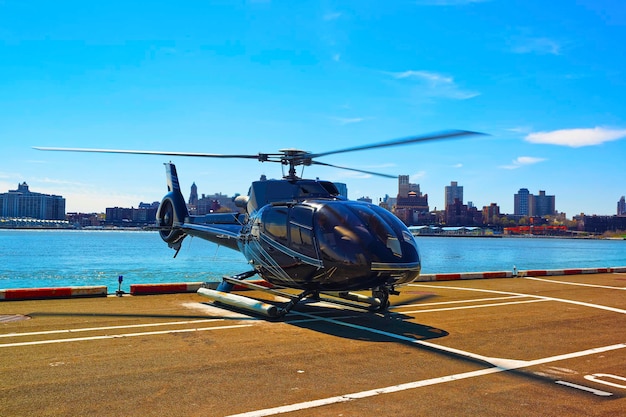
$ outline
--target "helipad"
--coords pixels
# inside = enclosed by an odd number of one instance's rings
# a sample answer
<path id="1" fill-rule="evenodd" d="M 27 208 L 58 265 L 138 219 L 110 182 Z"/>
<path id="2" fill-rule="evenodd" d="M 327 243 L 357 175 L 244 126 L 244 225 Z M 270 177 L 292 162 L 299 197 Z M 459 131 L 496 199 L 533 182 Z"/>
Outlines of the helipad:
<path id="1" fill-rule="evenodd" d="M 621 415 L 626 407 L 626 274 L 622 273 L 416 283 L 407 288 L 396 302 L 409 302 L 397 308 L 387 317 L 321 304 L 303 304 L 281 321 L 269 321 L 209 305 L 196 294 L 0 302 L 0 316 L 31 316 L 31 320 L 0 321 L 1 416 L 54 415 L 257 416 L 274 415 L 305 416 L 424 415 L 499 415 L 516 416 L 577 415 L 596 416 Z"/>

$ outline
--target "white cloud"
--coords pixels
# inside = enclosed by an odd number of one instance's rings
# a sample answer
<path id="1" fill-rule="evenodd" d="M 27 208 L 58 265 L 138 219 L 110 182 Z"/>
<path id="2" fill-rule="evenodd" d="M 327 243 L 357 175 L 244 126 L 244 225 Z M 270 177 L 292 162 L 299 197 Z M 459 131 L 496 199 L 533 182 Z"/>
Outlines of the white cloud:
<path id="1" fill-rule="evenodd" d="M 626 138 L 626 129 L 611 129 L 599 127 L 593 128 L 565 129 L 548 132 L 539 132 L 531 133 L 526 136 L 525 140 L 531 143 L 544 144 L 550 144 L 563 146 L 567 146 L 575 148 L 579 147 L 597 145 L 607 142 Z"/>
<path id="2" fill-rule="evenodd" d="M 512 52 L 519 54 L 526 54 L 533 53 L 547 55 L 560 55 L 561 49 L 561 45 L 555 40 L 543 37 L 537 38 L 524 38 L 516 40 L 512 48 Z"/>
<path id="3" fill-rule="evenodd" d="M 31 181 L 35 184 L 58 185 L 65 186 L 80 187 L 84 187 L 89 185 L 87 184 L 76 181 L 72 181 L 60 179 L 51 178 L 47 177 L 42 177 L 38 178 L 35 178 Z"/>
<path id="4" fill-rule="evenodd" d="M 362 122 L 366 119 L 364 118 L 357 117 L 353 118 L 345 118 L 337 117 L 333 117 L 331 118 L 340 124 L 343 125 L 353 124 Z"/>
<path id="5" fill-rule="evenodd" d="M 426 177 L 426 171 L 420 171 L 411 175 L 410 176 L 410 180 L 412 183 L 416 183 L 421 179 Z"/>
<path id="6" fill-rule="evenodd" d="M 510 132 L 517 133 L 529 133 L 533 130 L 529 127 L 521 126 L 516 126 L 518 127 L 514 127 L 506 129 L 505 130 Z"/>
<path id="7" fill-rule="evenodd" d="M 532 157 L 526 156 L 521 156 L 512 161 L 511 165 L 504 165 L 499 167 L 505 169 L 511 169 L 509 170 L 515 169 L 522 168 L 520 167 L 531 165 L 542 162 L 546 160 L 545 158 Z"/>
<path id="8" fill-rule="evenodd" d="M 409 70 L 402 72 L 393 72 L 389 74 L 399 80 L 405 80 L 412 83 L 420 89 L 420 94 L 430 97 L 438 97 L 463 100 L 479 96 L 478 92 L 463 90 L 457 85 L 452 77 L 437 73 L 428 71 L 421 71 Z"/>
<path id="9" fill-rule="evenodd" d="M 417 79 L 421 79 L 429 81 L 429 82 L 446 84 L 453 83 L 453 77 L 447 77 L 437 73 L 426 71 L 419 71 L 409 70 L 403 72 L 397 73 L 393 73 L 394 77 L 400 79 L 410 78 Z"/>
<path id="10" fill-rule="evenodd" d="M 0 180 L 3 179 L 8 179 L 13 177 L 14 176 L 3 172 L 0 172 Z"/>

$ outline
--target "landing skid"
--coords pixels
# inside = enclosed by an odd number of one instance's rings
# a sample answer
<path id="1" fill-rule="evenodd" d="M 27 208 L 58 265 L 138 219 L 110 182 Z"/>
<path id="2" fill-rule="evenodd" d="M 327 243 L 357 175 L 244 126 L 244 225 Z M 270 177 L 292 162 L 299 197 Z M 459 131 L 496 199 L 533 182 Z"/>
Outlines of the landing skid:
<path id="1" fill-rule="evenodd" d="M 251 271 L 229 277 L 224 275 L 222 283 L 215 290 L 208 288 L 200 288 L 197 293 L 221 304 L 263 315 L 272 318 L 281 318 L 291 311 L 295 305 L 305 299 L 328 302 L 349 307 L 367 310 L 371 312 L 383 313 L 387 312 L 389 305 L 389 294 L 399 294 L 390 287 L 380 287 L 373 289 L 371 297 L 356 293 L 344 291 L 338 292 L 321 292 L 314 290 L 305 290 L 297 294 L 289 293 L 278 287 L 271 288 L 246 280 L 255 275 L 256 271 Z M 235 286 L 239 286 L 286 298 L 290 300 L 285 306 L 280 307 L 245 296 L 229 293 Z"/>

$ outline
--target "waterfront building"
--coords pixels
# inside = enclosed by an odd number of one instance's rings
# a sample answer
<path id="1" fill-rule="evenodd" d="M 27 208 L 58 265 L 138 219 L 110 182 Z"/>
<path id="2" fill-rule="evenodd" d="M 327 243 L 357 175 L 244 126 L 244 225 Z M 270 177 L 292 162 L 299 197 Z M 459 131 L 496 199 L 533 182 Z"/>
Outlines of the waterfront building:
<path id="1" fill-rule="evenodd" d="M 420 187 L 419 184 L 411 183 L 410 184 L 409 175 L 398 175 L 398 196 L 403 197 L 408 197 L 409 193 L 413 192 L 417 194 L 417 195 L 421 195 Z"/>
<path id="2" fill-rule="evenodd" d="M 555 204 L 555 196 L 551 195 L 546 195 L 545 191 L 540 190 L 538 195 L 531 195 L 530 201 L 530 205 L 531 211 L 529 214 L 531 216 L 537 216 L 541 217 L 549 215 L 556 215 Z"/>
<path id="3" fill-rule="evenodd" d="M 521 216 L 535 217 L 536 216 L 541 217 L 549 215 L 556 215 L 555 202 L 555 195 L 546 195 L 545 191 L 541 190 L 539 191 L 539 195 L 530 194 L 529 190 L 525 188 L 521 188 L 514 196 L 514 215 Z"/>
<path id="4" fill-rule="evenodd" d="M 408 175 L 400 175 L 398 178 L 398 194 L 395 203 L 392 208 L 392 212 L 406 224 L 411 225 L 422 224 L 430 219 L 428 200 L 428 194 L 421 194 L 419 184 L 410 184 Z"/>
<path id="5" fill-rule="evenodd" d="M 445 212 L 445 222 L 447 226 L 469 226 L 482 224 L 482 211 L 480 212 L 471 204 L 464 205 L 457 197 L 453 203 L 447 206 Z"/>
<path id="6" fill-rule="evenodd" d="M 455 204 L 455 200 L 458 199 L 462 205 L 463 203 L 463 186 L 458 186 L 458 182 L 452 180 L 450 185 L 445 187 L 445 206 L 446 208 L 451 205 Z"/>
<path id="7" fill-rule="evenodd" d="M 497 224 L 500 218 L 500 207 L 496 203 L 492 203 L 488 206 L 484 206 L 482 212 L 483 224 Z"/>
<path id="8" fill-rule="evenodd" d="M 589 216 L 582 214 L 583 215 L 573 217 L 578 223 L 578 230 L 596 234 L 601 234 L 607 232 L 614 232 L 626 230 L 626 216 L 605 216 L 593 215 Z"/>
<path id="9" fill-rule="evenodd" d="M 518 193 L 514 195 L 514 215 L 521 216 L 528 216 L 530 213 L 529 202 L 529 198 L 530 194 L 528 189 L 522 187 L 518 192 Z"/>
<path id="10" fill-rule="evenodd" d="M 374 201 L 368 196 L 363 196 L 359 198 L 358 197 L 357 201 L 369 203 L 371 204 Z"/>
<path id="11" fill-rule="evenodd" d="M 45 194 L 30 191 L 26 182 L 22 182 L 16 190 L 10 190 L 6 193 L 0 194 L 0 217 L 15 218 L 29 218 L 45 220 L 65 220 L 65 200 L 62 196 Z"/>
<path id="12" fill-rule="evenodd" d="M 617 203 L 617 215 L 620 216 L 626 215 L 626 201 L 625 196 L 621 196 L 620 200 Z"/>
<path id="13" fill-rule="evenodd" d="M 234 201 L 237 196 L 233 197 L 219 193 L 208 195 L 203 194 L 198 200 L 195 214 L 202 215 L 218 212 L 235 212 L 239 210 Z"/>
<path id="14" fill-rule="evenodd" d="M 130 208 L 114 207 L 106 208 L 106 224 L 116 226 L 139 226 L 155 224 L 156 220 L 156 213 L 160 202 L 154 202 L 152 203 L 140 203 L 139 208 Z"/>
<path id="15" fill-rule="evenodd" d="M 100 227 L 104 224 L 105 220 L 105 214 L 101 213 L 86 213 L 70 212 L 66 214 L 66 219 L 69 223 L 75 227 L 80 228 L 93 228 Z"/>

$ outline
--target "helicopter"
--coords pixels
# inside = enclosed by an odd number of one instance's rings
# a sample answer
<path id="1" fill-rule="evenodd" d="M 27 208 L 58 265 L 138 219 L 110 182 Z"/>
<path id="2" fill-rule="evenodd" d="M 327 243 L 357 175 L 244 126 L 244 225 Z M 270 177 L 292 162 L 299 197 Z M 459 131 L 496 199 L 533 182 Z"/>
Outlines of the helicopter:
<path id="1" fill-rule="evenodd" d="M 258 161 L 279 163 L 284 167 L 282 180 L 264 179 L 252 182 L 248 194 L 234 199 L 239 212 L 190 215 L 181 190 L 175 165 L 171 162 L 165 163 L 168 192 L 162 199 L 156 213 L 155 227 L 162 240 L 178 253 L 185 237 L 195 236 L 242 253 L 250 265 L 250 270 L 231 276 L 224 276 L 221 283 L 214 289 L 206 282 L 197 293 L 220 304 L 273 318 L 283 317 L 302 300 L 328 301 L 338 304 L 360 307 L 373 312 L 386 313 L 390 305 L 390 295 L 400 295 L 398 288 L 417 280 L 421 270 L 421 261 L 417 243 L 405 224 L 388 210 L 370 203 L 350 200 L 342 196 L 334 182 L 316 179 L 304 179 L 297 175 L 296 168 L 314 165 L 331 167 L 390 178 L 398 178 L 391 175 L 325 163 L 316 159 L 329 155 L 483 134 L 464 130 L 451 130 L 319 153 L 314 153 L 297 149 L 283 149 L 276 153 L 240 154 L 222 154 L 79 148 L 33 147 L 38 150 L 81 152 L 139 154 L 212 158 L 254 159 Z M 289 299 L 285 305 L 266 302 L 231 292 L 235 286 L 257 290 Z M 257 274 L 262 280 L 249 280 Z M 372 296 L 361 294 L 370 291 Z"/>

